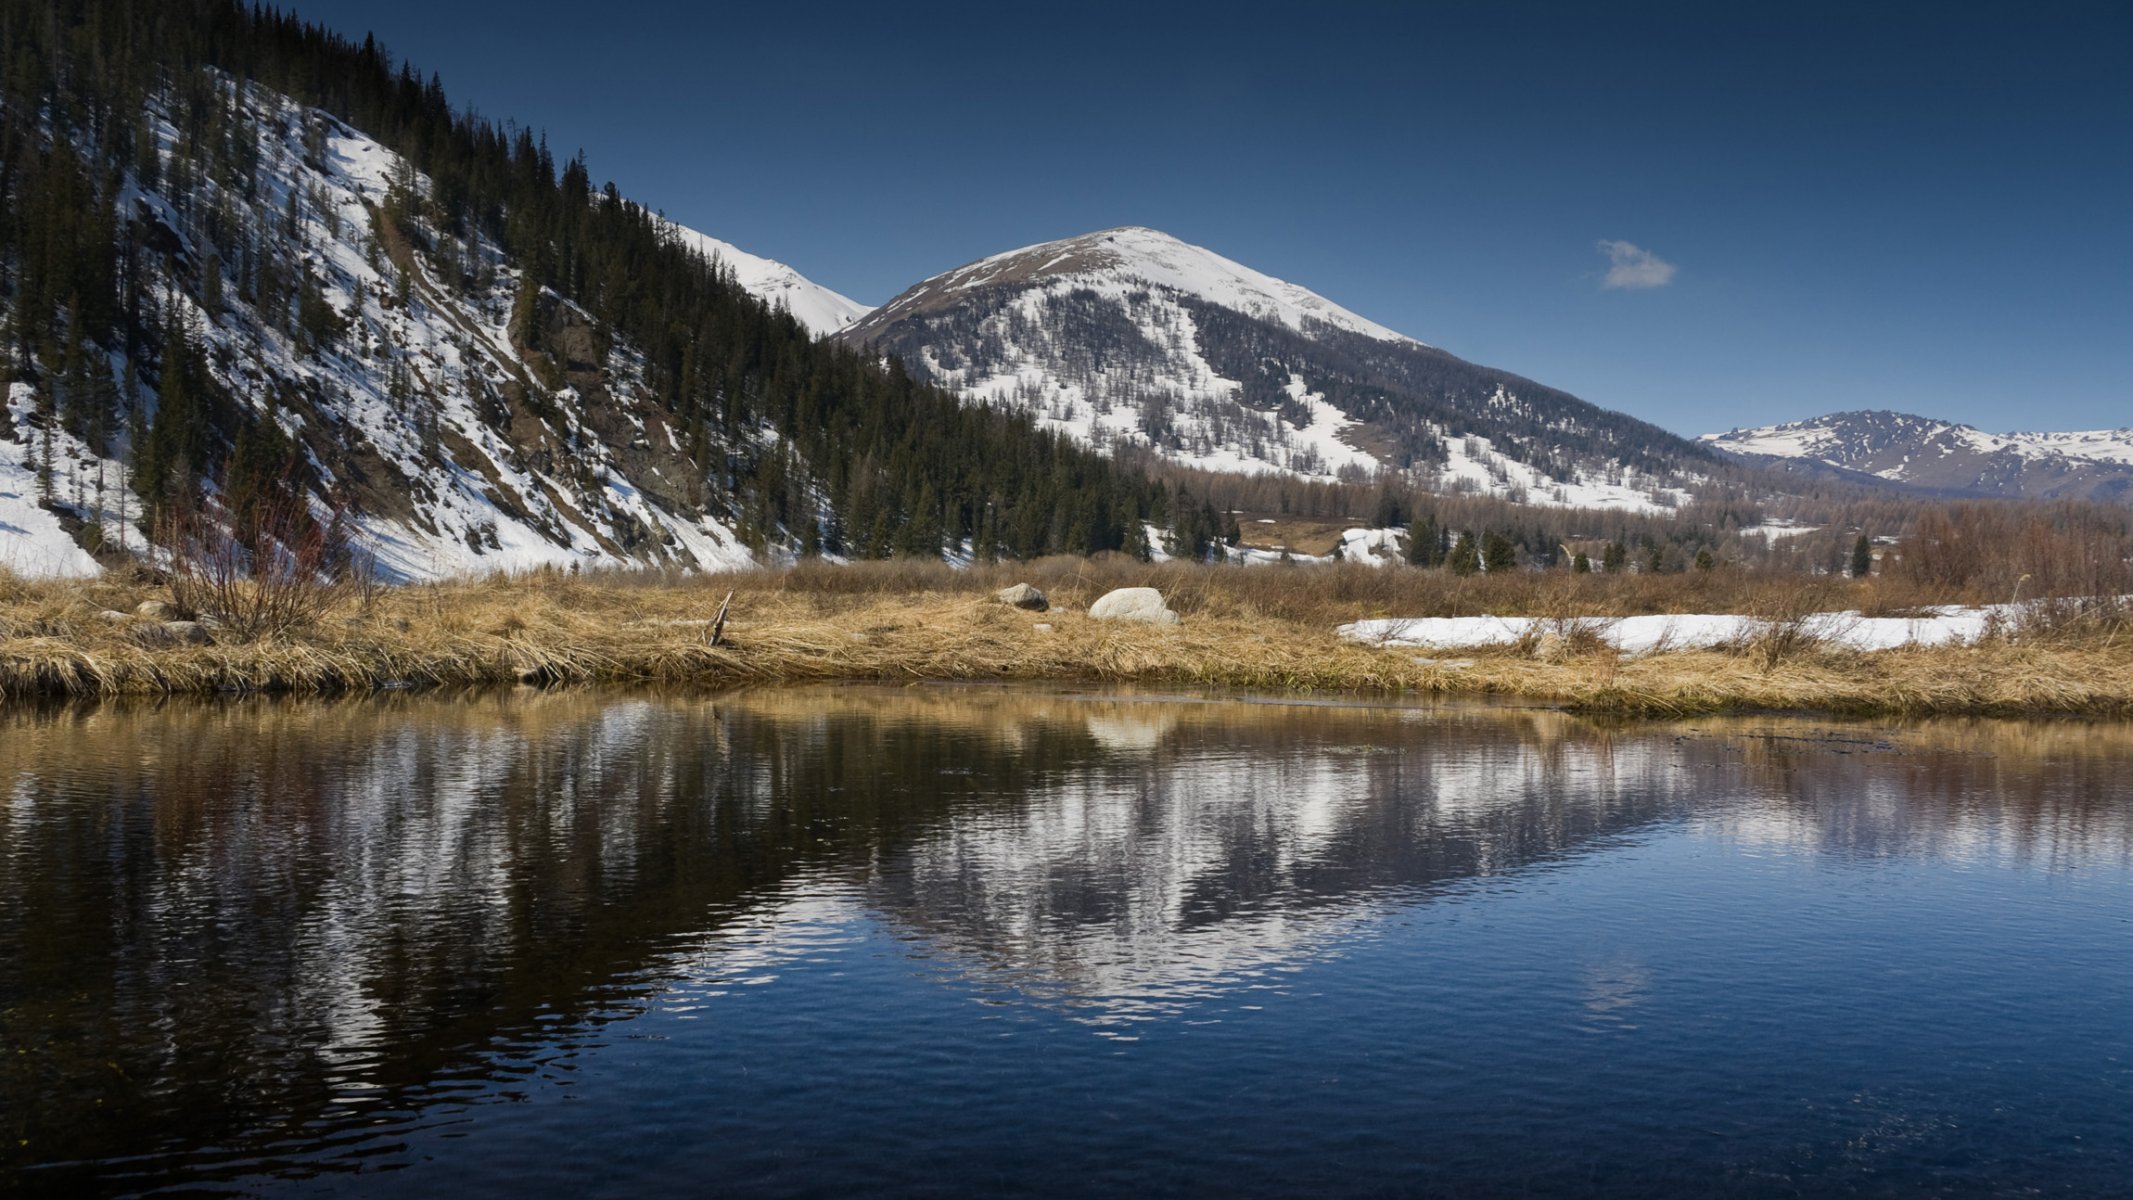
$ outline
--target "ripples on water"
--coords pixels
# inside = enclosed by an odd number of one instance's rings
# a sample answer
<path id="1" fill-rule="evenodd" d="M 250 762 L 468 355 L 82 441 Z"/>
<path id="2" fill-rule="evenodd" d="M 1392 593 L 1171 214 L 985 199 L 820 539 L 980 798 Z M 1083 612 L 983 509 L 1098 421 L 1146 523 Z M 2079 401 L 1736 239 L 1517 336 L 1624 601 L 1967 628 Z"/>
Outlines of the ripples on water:
<path id="1" fill-rule="evenodd" d="M 1066 1193 L 2125 1193 L 2133 1176 L 2133 753 L 2123 728 L 1966 722 L 1868 730 L 1772 720 L 1610 729 L 1544 712 L 1251 703 L 975 689 L 843 689 L 679 698 L 532 694 L 61 710 L 0 718 L 0 1190 L 572 1195 L 691 1191 Z"/>

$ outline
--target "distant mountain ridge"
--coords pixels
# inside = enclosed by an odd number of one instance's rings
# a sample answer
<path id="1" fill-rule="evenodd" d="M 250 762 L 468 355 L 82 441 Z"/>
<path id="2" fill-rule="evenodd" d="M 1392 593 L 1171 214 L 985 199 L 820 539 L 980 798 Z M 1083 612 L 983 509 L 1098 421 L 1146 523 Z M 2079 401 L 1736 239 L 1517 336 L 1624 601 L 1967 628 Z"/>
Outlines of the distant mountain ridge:
<path id="1" fill-rule="evenodd" d="M 899 357 L 914 374 L 976 400 L 1024 408 L 1045 424 L 1100 448 L 1137 446 L 1180 464 L 1222 471 L 1278 471 L 1309 478 L 1361 478 L 1392 472 L 1433 491 L 1495 495 L 1541 505 L 1657 510 L 1681 503 L 1697 476 L 1717 463 L 1706 449 L 1651 425 L 1501 370 L 1473 364 L 1346 309 L 1322 296 L 1156 230 L 1126 226 L 992 255 L 922 281 L 835 335 L 845 345 L 877 347 Z"/>
<path id="2" fill-rule="evenodd" d="M 1703 444 L 1746 461 L 1768 463 L 1809 462 L 1933 492 L 1982 497 L 2124 501 L 2133 499 L 2133 427 L 2099 431 L 1989 433 L 1969 425 L 1887 410 L 1865 410 L 1835 413 L 1799 421 L 1702 435 Z"/>

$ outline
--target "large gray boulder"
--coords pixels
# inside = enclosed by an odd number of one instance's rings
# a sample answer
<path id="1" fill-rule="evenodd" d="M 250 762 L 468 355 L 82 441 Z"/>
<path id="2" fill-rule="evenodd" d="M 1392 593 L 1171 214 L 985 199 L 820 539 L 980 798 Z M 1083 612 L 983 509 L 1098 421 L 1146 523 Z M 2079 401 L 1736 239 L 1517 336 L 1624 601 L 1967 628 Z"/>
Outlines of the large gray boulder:
<path id="1" fill-rule="evenodd" d="M 1153 588 L 1139 587 L 1118 589 L 1108 593 L 1095 602 L 1089 609 L 1089 616 L 1096 620 L 1125 621 L 1171 625 L 1180 623 L 1180 616 L 1168 608 L 1160 592 Z"/>
<path id="2" fill-rule="evenodd" d="M 1042 591 L 1025 583 L 1018 583 L 996 593 L 996 599 L 1000 602 L 1016 608 L 1037 612 L 1048 611 L 1048 599 Z"/>
<path id="3" fill-rule="evenodd" d="M 169 602 L 151 599 L 142 601 L 135 609 L 136 614 L 144 618 L 157 621 L 173 621 L 182 618 L 184 614 L 177 606 Z"/>

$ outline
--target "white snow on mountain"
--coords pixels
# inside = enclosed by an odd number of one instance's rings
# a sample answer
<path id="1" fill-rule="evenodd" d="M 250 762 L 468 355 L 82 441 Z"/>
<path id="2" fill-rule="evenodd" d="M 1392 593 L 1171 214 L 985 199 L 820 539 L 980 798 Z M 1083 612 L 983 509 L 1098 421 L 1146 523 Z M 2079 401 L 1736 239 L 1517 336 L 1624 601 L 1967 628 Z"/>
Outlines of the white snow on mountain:
<path id="1" fill-rule="evenodd" d="M 1282 471 L 1315 478 L 1370 475 L 1381 463 L 1345 435 L 1356 423 L 1293 375 L 1287 389 L 1307 422 L 1239 406 L 1240 383 L 1221 374 L 1204 356 L 1187 299 L 1205 301 L 1306 334 L 1325 326 L 1396 343 L 1420 344 L 1301 288 L 1154 230 L 1128 226 L 1001 253 L 926 280 L 873 313 L 872 329 L 903 314 L 947 308 L 974 290 L 997 284 L 1026 285 L 1005 307 L 984 318 L 979 336 L 997 349 L 985 370 L 951 353 L 921 352 L 926 375 L 972 399 L 1028 408 L 1045 424 L 1101 448 L 1134 444 L 1202 469 L 1237 472 Z M 1060 331 L 1093 301 L 1121 314 L 1154 353 L 1121 354 L 1087 346 Z"/>
<path id="2" fill-rule="evenodd" d="M 818 337 L 825 337 L 854 323 L 873 309 L 810 280 L 786 264 L 754 255 L 723 241 L 670 221 L 667 228 L 689 249 L 732 270 L 740 286 L 773 305 L 784 309 Z"/>
<path id="3" fill-rule="evenodd" d="M 304 444 L 323 493 L 342 491 L 359 472 L 405 493 L 402 511 L 357 514 L 352 539 L 386 577 L 420 579 L 503 570 L 657 562 L 710 568 L 750 564 L 754 556 L 721 521 L 665 505 L 645 493 L 657 466 L 626 475 L 620 449 L 587 422 L 594 415 L 575 387 L 543 385 L 513 346 L 508 325 L 521 279 L 495 246 L 483 241 L 454 246 L 456 279 L 439 277 L 434 257 L 397 250 L 379 222 L 397 187 L 427 194 L 429 182 L 376 142 L 333 118 L 248 84 L 240 103 L 262 142 L 257 199 L 233 204 L 256 226 L 252 236 L 316 278 L 349 331 L 324 346 L 304 347 L 241 299 L 242 287 L 226 262 L 223 310 L 210 314 L 182 287 L 163 291 L 208 365 L 231 394 Z M 105 459 L 31 414 L 41 405 L 33 388 L 15 387 L 0 434 L 0 565 L 25 575 L 93 574 L 94 566 L 48 508 L 52 506 L 139 546 L 141 501 L 128 490 L 123 456 Z M 612 381 L 600 419 L 632 429 L 643 454 L 680 445 L 641 385 L 641 366 L 632 347 L 617 343 L 606 364 Z M 181 214 L 158 193 L 128 185 L 120 208 L 163 230 L 184 262 L 214 264 L 198 204 Z M 537 454 L 510 421 L 504 394 L 515 386 L 545 399 Z M 154 126 L 167 158 L 179 142 L 176 130 L 159 118 Z M 661 492 L 683 494 L 688 480 L 661 478 Z"/>
<path id="4" fill-rule="evenodd" d="M 1288 390 L 1312 419 L 1301 426 L 1278 414 L 1238 408 L 1239 383 L 1220 375 L 1199 350 L 1192 316 L 1173 294 L 1152 290 L 1130 278 L 1095 279 L 1072 276 L 1024 292 L 986 324 L 1003 348 L 1004 368 L 982 373 L 927 354 L 924 361 L 932 378 L 972 399 L 1028 408 L 1045 424 L 1102 449 L 1124 444 L 1163 449 L 1175 461 L 1210 470 L 1238 472 L 1277 470 L 1308 477 L 1333 478 L 1347 472 L 1365 476 L 1379 469 L 1378 460 L 1341 436 L 1356 423 L 1292 375 Z M 1062 369 L 1062 361 L 1083 357 L 1057 335 L 1054 307 L 1074 302 L 1069 293 L 1095 294 L 1122 307 L 1159 352 L 1156 359 Z"/>
<path id="5" fill-rule="evenodd" d="M 2027 459 L 2072 458 L 2133 465 L 2133 427 L 2096 431 L 1990 433 L 1969 425 L 1891 414 L 1873 414 L 1901 426 L 1906 440 L 1919 444 L 1943 441 L 1942 455 L 1960 450 L 1986 455 L 2006 453 Z M 1839 465 L 1852 465 L 1860 448 L 1847 420 L 1858 414 L 1835 414 L 1806 420 L 1702 435 L 1699 440 L 1733 452 L 1774 457 L 1817 459 Z M 1906 473 L 1898 467 L 1875 472 L 1899 479 Z"/>
<path id="6" fill-rule="evenodd" d="M 1536 506 L 1654 513 L 1676 509 L 1691 498 L 1689 491 L 1623 466 L 1601 473 L 1577 472 L 1574 479 L 1557 479 L 1497 451 L 1487 436 L 1457 436 L 1439 426 L 1439 434 L 1445 438 L 1447 456 L 1444 465 L 1426 480 L 1431 491 L 1494 496 Z"/>
<path id="7" fill-rule="evenodd" d="M 1795 422 L 1755 428 L 1739 428 L 1723 433 L 1708 433 L 1700 436 L 1700 441 L 1740 453 L 1776 457 L 1824 459 L 1841 445 L 1840 434 L 1828 425 L 1811 422 Z"/>
<path id="8" fill-rule="evenodd" d="M 1000 253 L 930 279 L 883 309 L 886 316 L 913 305 L 937 301 L 942 294 L 966 291 L 993 283 L 1041 275 L 1058 275 L 1086 285 L 1108 280 L 1170 288 L 1261 319 L 1277 322 L 1308 334 L 1316 322 L 1386 341 L 1423 344 L 1360 316 L 1299 285 L 1273 277 L 1154 229 L 1128 226 Z"/>
<path id="9" fill-rule="evenodd" d="M 2060 455 L 2133 465 L 2133 426 L 2109 430 L 2069 432 L 2031 432 L 2006 435 L 2008 441 L 2024 446 L 2033 453 Z"/>

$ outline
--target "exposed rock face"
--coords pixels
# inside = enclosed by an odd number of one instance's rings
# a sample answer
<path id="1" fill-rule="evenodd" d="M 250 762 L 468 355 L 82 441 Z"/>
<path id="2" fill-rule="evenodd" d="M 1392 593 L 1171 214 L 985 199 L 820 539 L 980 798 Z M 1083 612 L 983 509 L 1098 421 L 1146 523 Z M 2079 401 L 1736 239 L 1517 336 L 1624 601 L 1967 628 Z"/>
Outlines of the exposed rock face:
<path id="1" fill-rule="evenodd" d="M 996 593 L 996 599 L 1003 603 L 1016 608 L 1037 612 L 1043 612 L 1049 609 L 1048 599 L 1042 591 L 1025 583 L 1018 583 Z"/>
<path id="2" fill-rule="evenodd" d="M 1177 613 L 1169 609 L 1159 591 L 1153 588 L 1138 587 L 1114 590 L 1099 599 L 1089 610 L 1089 617 L 1099 620 L 1112 620 L 1171 625 L 1179 624 L 1181 620 Z"/>
<path id="3" fill-rule="evenodd" d="M 135 610 L 136 614 L 144 618 L 157 621 L 172 621 L 181 617 L 182 613 L 176 606 L 168 602 L 157 600 L 147 600 L 140 603 Z"/>

